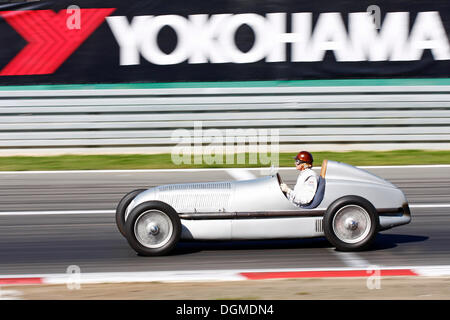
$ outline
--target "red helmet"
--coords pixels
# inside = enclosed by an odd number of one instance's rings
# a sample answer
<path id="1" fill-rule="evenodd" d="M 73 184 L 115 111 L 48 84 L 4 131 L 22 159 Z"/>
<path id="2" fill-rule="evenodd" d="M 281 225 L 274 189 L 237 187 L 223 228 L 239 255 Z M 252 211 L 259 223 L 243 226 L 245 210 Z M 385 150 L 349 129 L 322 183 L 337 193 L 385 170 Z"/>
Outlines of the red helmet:
<path id="1" fill-rule="evenodd" d="M 311 165 L 312 167 L 313 161 L 313 157 L 311 153 L 307 151 L 302 151 L 298 153 L 294 159 L 297 160 L 298 160 L 302 163 L 307 163 Z"/>

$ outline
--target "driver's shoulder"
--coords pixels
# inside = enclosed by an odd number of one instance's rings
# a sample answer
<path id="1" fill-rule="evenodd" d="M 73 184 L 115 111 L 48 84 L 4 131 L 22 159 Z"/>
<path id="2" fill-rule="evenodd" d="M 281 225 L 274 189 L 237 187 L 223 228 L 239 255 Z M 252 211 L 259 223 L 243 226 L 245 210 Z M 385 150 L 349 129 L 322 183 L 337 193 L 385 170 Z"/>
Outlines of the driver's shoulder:
<path id="1" fill-rule="evenodd" d="M 317 173 L 313 170 L 309 168 L 307 169 L 305 169 L 302 174 L 306 177 L 310 178 L 312 177 L 316 178 L 318 177 Z"/>

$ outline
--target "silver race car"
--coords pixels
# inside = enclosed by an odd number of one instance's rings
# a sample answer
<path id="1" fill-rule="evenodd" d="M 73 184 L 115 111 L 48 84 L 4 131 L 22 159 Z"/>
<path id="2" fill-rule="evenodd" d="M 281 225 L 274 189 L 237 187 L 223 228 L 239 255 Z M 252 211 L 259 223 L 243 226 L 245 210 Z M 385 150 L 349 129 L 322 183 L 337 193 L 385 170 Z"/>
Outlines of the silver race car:
<path id="1" fill-rule="evenodd" d="M 317 191 L 309 206 L 299 207 L 290 202 L 280 188 L 281 178 L 279 173 L 251 180 L 163 185 L 152 188 L 136 190 L 125 195 L 119 203 L 116 210 L 116 221 L 118 228 L 138 254 L 147 256 L 164 255 L 172 250 L 180 239 L 193 240 L 275 239 L 324 237 L 339 250 L 347 251 L 368 249 L 379 231 L 409 223 L 412 219 L 406 197 L 401 190 L 389 182 L 366 171 L 344 163 L 324 160 L 322 164 Z"/>

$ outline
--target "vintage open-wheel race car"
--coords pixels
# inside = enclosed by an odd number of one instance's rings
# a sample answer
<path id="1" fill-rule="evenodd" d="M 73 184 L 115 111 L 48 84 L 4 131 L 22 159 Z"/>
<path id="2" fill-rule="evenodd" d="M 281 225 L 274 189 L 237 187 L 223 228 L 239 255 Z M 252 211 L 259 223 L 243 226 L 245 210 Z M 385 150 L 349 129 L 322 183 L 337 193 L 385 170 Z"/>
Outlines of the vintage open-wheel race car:
<path id="1" fill-rule="evenodd" d="M 367 171 L 344 163 L 324 159 L 322 164 L 317 191 L 312 201 L 308 206 L 298 207 L 288 200 L 280 188 L 281 178 L 279 173 L 251 180 L 161 185 L 148 189 L 134 190 L 123 197 L 116 208 L 116 222 L 119 230 L 126 238 L 131 247 L 140 255 L 150 256 L 167 254 L 175 247 L 179 240 L 210 240 L 277 239 L 324 237 L 336 248 L 343 251 L 364 250 L 372 244 L 378 231 L 384 230 L 409 223 L 411 218 L 408 202 L 402 191 L 389 182 Z"/>

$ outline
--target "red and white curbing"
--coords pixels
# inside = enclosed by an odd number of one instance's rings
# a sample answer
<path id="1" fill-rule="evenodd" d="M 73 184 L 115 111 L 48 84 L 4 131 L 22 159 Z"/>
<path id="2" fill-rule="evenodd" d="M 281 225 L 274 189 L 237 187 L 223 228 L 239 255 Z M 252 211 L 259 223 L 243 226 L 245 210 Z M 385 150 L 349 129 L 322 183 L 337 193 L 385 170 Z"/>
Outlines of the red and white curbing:
<path id="1" fill-rule="evenodd" d="M 345 268 L 311 269 L 260 269 L 238 270 L 209 270 L 187 271 L 138 272 L 82 273 L 77 275 L 73 274 L 22 275 L 0 276 L 0 286 L 17 285 L 56 284 L 66 284 L 70 283 L 87 284 L 112 283 L 147 282 L 201 282 L 224 281 L 263 280 L 275 279 L 302 278 L 339 278 L 368 277 L 376 274 L 382 277 L 402 276 L 423 277 L 446 277 L 450 276 L 450 266 L 395 267 L 389 267 L 378 268 L 372 267 L 364 269 Z"/>

